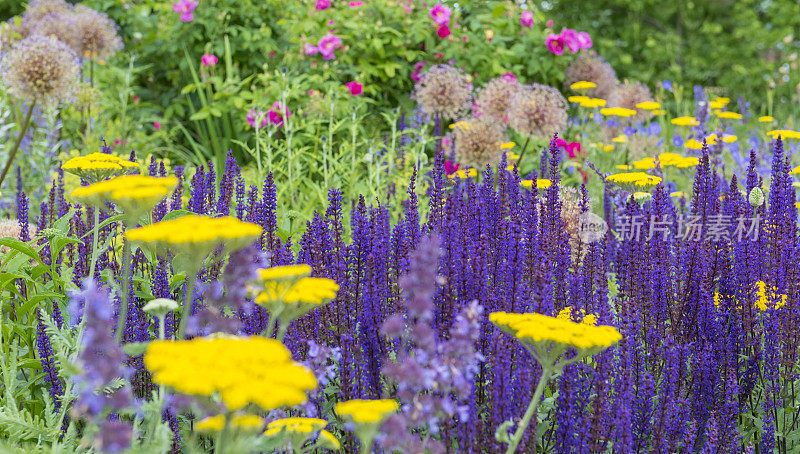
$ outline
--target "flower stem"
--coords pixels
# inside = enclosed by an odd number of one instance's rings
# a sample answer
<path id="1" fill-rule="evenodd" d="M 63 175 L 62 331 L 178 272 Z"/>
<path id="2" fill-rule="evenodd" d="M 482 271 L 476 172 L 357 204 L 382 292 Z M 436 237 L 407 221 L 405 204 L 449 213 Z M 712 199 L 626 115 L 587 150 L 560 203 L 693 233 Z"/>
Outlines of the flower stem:
<path id="1" fill-rule="evenodd" d="M 127 240 L 123 240 L 123 252 L 121 266 L 124 267 L 123 276 L 123 280 L 120 286 L 120 310 L 118 318 L 118 323 L 115 335 L 116 342 L 120 343 L 122 340 L 124 330 L 126 323 L 129 298 L 130 271 L 131 267 L 129 263 L 131 253 L 130 248 L 130 244 Z"/>
<path id="2" fill-rule="evenodd" d="M 14 160 L 15 156 L 28 129 L 33 110 L 36 104 L 35 99 L 31 104 L 24 118 L 17 138 L 9 154 L 7 162 L 0 175 L 0 188 Z"/>
<path id="3" fill-rule="evenodd" d="M 281 323 L 279 327 L 277 338 L 278 341 L 283 342 L 283 340 L 286 334 L 287 328 L 288 330 L 289 323 Z"/>
<path id="4" fill-rule="evenodd" d="M 92 250 L 91 261 L 90 266 L 89 277 L 93 279 L 94 277 L 98 252 L 99 221 L 100 208 L 96 207 L 94 209 L 94 222 L 93 231 Z"/>
<path id="5" fill-rule="evenodd" d="M 268 338 L 272 337 L 272 336 L 274 332 L 274 326 L 276 319 L 277 318 L 275 313 L 274 312 L 270 312 L 270 317 L 267 325 L 264 332 L 264 335 Z"/>
<path id="6" fill-rule="evenodd" d="M 519 168 L 521 164 L 523 158 L 527 149 L 528 145 L 530 141 L 530 137 L 531 136 L 527 137 L 522 149 L 519 159 L 517 161 L 517 167 Z"/>
<path id="7" fill-rule="evenodd" d="M 528 426 L 532 417 L 536 411 L 540 400 L 546 385 L 549 380 L 552 373 L 551 365 L 543 368 L 542 373 L 533 397 L 522 420 L 521 420 L 505 454 L 511 454 L 515 453 L 524 433 Z"/>
<path id="8" fill-rule="evenodd" d="M 183 340 L 186 327 L 189 318 L 191 314 L 191 307 L 194 294 L 194 289 L 197 276 L 197 273 L 193 271 L 189 271 L 186 279 L 187 281 L 187 286 L 181 314 L 181 318 L 178 330 L 176 334 L 176 340 Z"/>

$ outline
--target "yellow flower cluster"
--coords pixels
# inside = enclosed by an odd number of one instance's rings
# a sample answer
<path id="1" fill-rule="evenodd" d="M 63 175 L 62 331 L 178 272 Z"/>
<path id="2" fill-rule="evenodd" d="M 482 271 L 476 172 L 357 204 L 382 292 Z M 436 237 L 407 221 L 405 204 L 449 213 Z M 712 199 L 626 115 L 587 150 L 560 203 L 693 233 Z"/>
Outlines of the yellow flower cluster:
<path id="1" fill-rule="evenodd" d="M 464 179 L 477 176 L 477 170 L 473 168 L 469 168 L 471 169 L 465 169 L 459 170 L 449 175 L 449 178 L 453 179 L 458 178 Z"/>
<path id="2" fill-rule="evenodd" d="M 625 173 L 612 174 L 606 177 L 606 180 L 620 184 L 629 184 L 635 186 L 653 186 L 658 184 L 662 181 L 662 177 L 655 176 L 642 172 L 631 172 Z"/>
<path id="3" fill-rule="evenodd" d="M 685 147 L 694 150 L 698 150 L 702 149 L 703 145 L 702 143 L 694 139 L 688 139 L 684 144 Z"/>
<path id="4" fill-rule="evenodd" d="M 662 168 L 670 166 L 674 166 L 680 168 L 685 168 L 699 165 L 699 158 L 695 157 L 687 157 L 679 154 L 666 152 L 659 155 L 658 160 Z M 634 168 L 640 170 L 648 170 L 656 168 L 656 159 L 651 156 L 632 162 Z"/>
<path id="5" fill-rule="evenodd" d="M 290 417 L 276 420 L 268 424 L 267 429 L 263 435 L 268 437 L 285 433 L 289 434 L 292 442 L 291 446 L 302 446 L 314 432 L 319 432 L 318 444 L 332 450 L 337 450 L 341 447 L 340 443 L 333 434 L 326 430 L 322 430 L 328 425 L 327 421 L 318 418 L 296 417 Z"/>
<path id="6" fill-rule="evenodd" d="M 616 143 L 627 143 L 628 141 L 627 136 L 623 134 L 613 138 L 612 141 Z"/>
<path id="7" fill-rule="evenodd" d="M 779 309 L 786 304 L 787 295 L 778 293 L 776 288 L 767 289 L 766 283 L 762 281 L 757 281 L 754 286 L 755 288 L 755 306 L 762 311 L 765 311 L 769 309 Z"/>
<path id="8" fill-rule="evenodd" d="M 164 177 L 156 177 L 140 175 L 126 175 L 102 181 L 86 186 L 79 187 L 72 191 L 71 196 L 83 204 L 98 207 L 104 207 L 106 202 L 114 202 L 125 214 L 136 215 L 143 214 L 169 195 L 177 184 L 177 180 L 174 176 Z"/>
<path id="9" fill-rule="evenodd" d="M 606 106 L 607 102 L 605 99 L 596 98 L 592 98 L 585 96 L 581 95 L 579 96 L 572 96 L 568 97 L 568 101 L 578 104 L 582 107 L 587 108 L 593 108 Z"/>
<path id="10" fill-rule="evenodd" d="M 255 432 L 259 430 L 263 427 L 264 423 L 263 419 L 256 415 L 239 415 L 231 417 L 230 426 L 238 430 Z M 225 415 L 217 415 L 204 418 L 194 425 L 194 430 L 201 432 L 218 432 L 223 430 L 225 422 Z"/>
<path id="11" fill-rule="evenodd" d="M 546 189 L 552 186 L 552 181 L 548 179 L 540 178 L 536 180 L 536 189 L 541 190 Z M 525 188 L 532 188 L 533 184 L 533 180 L 521 180 L 520 185 Z"/>
<path id="12" fill-rule="evenodd" d="M 591 88 L 595 88 L 597 86 L 596 83 L 588 81 L 578 81 L 570 85 L 571 90 L 587 90 Z"/>
<path id="13" fill-rule="evenodd" d="M 696 118 L 691 116 L 681 116 L 683 117 L 678 117 L 671 120 L 672 124 L 680 126 L 694 126 L 699 124 Z"/>
<path id="14" fill-rule="evenodd" d="M 164 221 L 130 230 L 125 235 L 131 241 L 144 243 L 156 249 L 179 250 L 186 252 L 195 251 L 204 257 L 219 244 L 226 244 L 233 248 L 250 243 L 261 234 L 262 228 L 256 224 L 241 221 L 237 218 L 228 216 L 215 218 L 197 215 L 187 215 L 176 219 Z"/>
<path id="15" fill-rule="evenodd" d="M 63 170 L 74 174 L 93 182 L 107 178 L 120 172 L 124 173 L 140 167 L 137 163 L 131 162 L 114 155 L 96 152 L 88 155 L 75 157 L 70 159 L 61 166 Z"/>
<path id="16" fill-rule="evenodd" d="M 641 102 L 636 104 L 636 108 L 644 110 L 656 110 L 660 108 L 661 104 L 657 102 L 651 101 L 647 101 L 645 102 Z"/>
<path id="17" fill-rule="evenodd" d="M 615 327 L 601 325 L 601 326 L 573 322 L 568 319 L 552 317 L 536 313 L 517 313 L 495 312 L 490 314 L 489 320 L 505 332 L 513 336 L 523 343 L 530 344 L 543 342 L 560 344 L 582 349 L 606 348 L 618 342 L 622 337 Z"/>
<path id="18" fill-rule="evenodd" d="M 370 400 L 355 399 L 336 403 L 335 408 L 336 414 L 356 424 L 369 425 L 377 425 L 381 423 L 392 414 L 397 412 L 400 409 L 398 403 L 394 399 Z"/>
<path id="19" fill-rule="evenodd" d="M 762 116 L 758 118 L 759 123 L 760 122 L 774 122 L 775 119 L 771 116 Z"/>
<path id="20" fill-rule="evenodd" d="M 268 269 L 260 271 L 260 291 L 255 299 L 256 303 L 265 307 L 283 323 L 286 324 L 331 301 L 335 298 L 340 286 L 331 279 L 326 278 L 308 277 L 303 276 L 293 280 L 274 280 L 269 278 L 270 273 Z M 267 276 L 266 280 L 263 276 Z"/>
<path id="21" fill-rule="evenodd" d="M 599 111 L 603 115 L 610 116 L 629 117 L 634 115 L 637 113 L 636 110 L 619 107 L 613 107 L 609 108 L 604 108 Z"/>
<path id="22" fill-rule="evenodd" d="M 735 119 L 737 120 L 742 119 L 743 116 L 740 114 L 735 112 L 725 111 L 721 111 L 716 113 L 716 114 L 719 118 L 726 119 Z"/>
<path id="23" fill-rule="evenodd" d="M 259 279 L 263 281 L 269 280 L 276 281 L 294 281 L 306 277 L 311 274 L 312 268 L 306 264 L 300 264 L 298 265 L 293 265 L 277 266 L 265 269 L 259 269 L 257 272 Z"/>
<path id="24" fill-rule="evenodd" d="M 732 143 L 737 141 L 738 137 L 736 135 L 724 134 L 722 136 L 722 141 L 725 143 Z M 715 132 L 706 137 L 707 144 L 711 145 L 715 145 L 718 138 L 719 138 Z"/>
<path id="25" fill-rule="evenodd" d="M 232 411 L 238 410 L 251 403 L 258 405 L 265 410 L 302 404 L 307 400 L 306 393 L 318 385 L 312 372 L 292 360 L 290 353 L 283 344 L 273 339 L 252 336 L 242 337 L 197 338 L 187 341 L 168 341 L 158 340 L 151 342 L 144 356 L 144 364 L 152 374 L 154 383 L 168 386 L 182 393 L 209 397 L 218 394 L 228 409 Z"/>
<path id="26" fill-rule="evenodd" d="M 776 140 L 779 135 L 783 140 L 790 139 L 800 139 L 800 132 L 795 131 L 791 130 L 782 129 L 780 130 L 772 130 L 766 133 L 769 136 Z"/>

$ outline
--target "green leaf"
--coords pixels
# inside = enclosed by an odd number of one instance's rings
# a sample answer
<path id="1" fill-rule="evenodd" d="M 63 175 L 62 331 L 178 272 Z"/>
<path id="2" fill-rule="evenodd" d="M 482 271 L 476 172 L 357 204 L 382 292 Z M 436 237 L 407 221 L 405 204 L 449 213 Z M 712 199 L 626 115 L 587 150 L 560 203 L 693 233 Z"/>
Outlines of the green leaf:
<path id="1" fill-rule="evenodd" d="M 29 244 L 14 238 L 0 238 L 0 246 L 5 246 L 18 252 L 23 254 L 40 263 L 42 263 L 38 252 Z"/>
<path id="2" fill-rule="evenodd" d="M 139 356 L 144 354 L 149 346 L 150 342 L 136 342 L 134 343 L 129 343 L 122 346 L 123 351 L 130 356 Z"/>

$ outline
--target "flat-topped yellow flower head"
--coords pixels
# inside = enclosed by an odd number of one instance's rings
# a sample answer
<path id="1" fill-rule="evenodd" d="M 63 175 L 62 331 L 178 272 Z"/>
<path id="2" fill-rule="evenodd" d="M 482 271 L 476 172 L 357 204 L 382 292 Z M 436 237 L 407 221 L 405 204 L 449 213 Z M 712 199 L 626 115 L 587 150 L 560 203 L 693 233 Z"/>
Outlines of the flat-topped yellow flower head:
<path id="1" fill-rule="evenodd" d="M 124 174 L 135 170 L 139 168 L 139 164 L 126 160 L 114 155 L 96 152 L 88 155 L 75 157 L 70 159 L 62 165 L 62 169 L 67 172 L 74 174 L 90 182 L 95 182 L 100 181 L 115 175 Z"/>
<path id="2" fill-rule="evenodd" d="M 641 187 L 650 186 L 654 186 L 658 184 L 662 181 L 662 177 L 655 176 L 642 172 L 629 172 L 625 173 L 612 174 L 606 177 L 608 181 L 620 184 L 624 184 Z"/>
<path id="3" fill-rule="evenodd" d="M 237 415 L 232 417 L 229 423 L 231 428 L 235 430 L 250 432 L 257 432 L 264 426 L 264 422 L 262 418 L 256 415 Z M 203 419 L 197 422 L 194 426 L 194 430 L 201 432 L 219 432 L 223 430 L 226 420 L 225 415 L 215 415 Z"/>
<path id="4" fill-rule="evenodd" d="M 131 216 L 139 216 L 149 211 L 160 201 L 167 197 L 174 189 L 177 184 L 177 180 L 174 176 L 162 177 L 156 177 L 140 175 L 124 175 L 113 179 L 100 181 L 87 186 L 81 186 L 72 191 L 71 196 L 83 204 L 101 208 L 105 207 L 105 202 L 113 202 L 125 214 Z"/>
<path id="5" fill-rule="evenodd" d="M 575 96 L 570 96 L 567 98 L 569 102 L 578 104 L 582 104 L 584 101 L 588 101 L 590 98 L 586 96 L 582 95 L 573 95 Z"/>
<path id="6" fill-rule="evenodd" d="M 552 181 L 548 179 L 540 178 L 536 180 L 536 189 L 541 190 L 546 189 L 552 186 Z M 520 185 L 525 188 L 532 188 L 534 180 L 521 180 Z"/>
<path id="7" fill-rule="evenodd" d="M 570 85 L 571 90 L 580 91 L 587 90 L 593 88 L 594 88 L 598 85 L 596 83 L 588 81 L 578 81 Z"/>
<path id="8" fill-rule="evenodd" d="M 465 169 L 458 170 L 447 177 L 453 179 L 457 178 L 464 179 L 477 176 L 477 170 L 473 168 Z"/>
<path id="9" fill-rule="evenodd" d="M 303 417 L 289 417 L 276 420 L 269 423 L 266 430 L 262 435 L 269 437 L 283 436 L 284 446 L 290 449 L 297 447 L 303 446 L 315 433 L 319 433 L 317 439 L 316 445 L 322 447 L 333 450 L 338 450 L 341 446 L 339 442 L 331 433 L 324 429 L 328 423 L 324 419 Z"/>
<path id="10" fill-rule="evenodd" d="M 660 108 L 661 104 L 657 102 L 653 101 L 644 101 L 646 102 L 641 102 L 636 104 L 635 107 L 642 110 L 656 110 Z"/>
<path id="11" fill-rule="evenodd" d="M 399 410 L 399 404 L 394 399 L 372 400 L 368 400 L 357 399 L 337 403 L 335 406 L 335 413 L 341 417 L 357 425 L 379 425 L 390 416 Z"/>
<path id="12" fill-rule="evenodd" d="M 291 281 L 293 282 L 308 276 L 312 273 L 312 268 L 306 264 L 294 265 L 276 266 L 264 269 L 257 269 L 258 279 L 264 281 L 270 280 L 283 282 L 286 281 Z"/>
<path id="13" fill-rule="evenodd" d="M 766 133 L 766 134 L 774 139 L 780 137 L 784 140 L 789 139 L 800 139 L 800 132 L 784 129 L 779 130 L 772 130 Z"/>
<path id="14" fill-rule="evenodd" d="M 236 250 L 249 244 L 261 235 L 262 229 L 259 225 L 242 221 L 234 217 L 226 216 L 213 218 L 199 215 L 186 215 L 179 218 L 148 225 L 128 231 L 125 236 L 130 240 L 144 245 L 159 252 L 169 251 L 182 253 L 203 259 L 212 251 L 219 246 L 223 246 L 229 250 Z"/>
<path id="15" fill-rule="evenodd" d="M 153 375 L 153 381 L 158 384 L 168 386 L 181 393 L 209 397 L 218 395 L 229 411 L 235 411 L 249 404 L 255 404 L 266 410 L 302 404 L 307 400 L 306 393 L 317 387 L 317 381 L 312 372 L 292 359 L 290 353 L 283 344 L 275 340 L 257 336 L 245 337 L 231 337 L 197 338 L 186 341 L 171 341 L 157 340 L 150 343 L 144 357 L 144 364 Z"/>
<path id="16" fill-rule="evenodd" d="M 721 111 L 716 114 L 719 118 L 728 119 L 741 119 L 744 117 L 740 114 L 735 112 L 727 111 Z"/>
<path id="17" fill-rule="evenodd" d="M 607 116 L 630 117 L 636 114 L 636 110 L 619 107 L 612 107 L 610 108 L 604 108 L 600 110 L 600 114 Z"/>
<path id="18" fill-rule="evenodd" d="M 758 122 L 763 122 L 761 123 L 769 122 L 773 122 L 776 120 L 771 116 L 761 116 L 758 118 Z"/>
<path id="19" fill-rule="evenodd" d="M 284 281 L 264 280 L 260 282 L 260 289 L 255 299 L 256 303 L 266 308 L 277 316 L 282 322 L 287 324 L 311 311 L 328 303 L 335 298 L 339 289 L 339 285 L 331 279 L 314 277 L 304 277 L 295 281 Z"/>
<path id="20" fill-rule="evenodd" d="M 616 328 L 602 325 L 598 326 L 590 323 L 575 323 L 568 317 L 552 317 L 536 313 L 517 313 L 495 312 L 490 314 L 489 319 L 492 323 L 524 344 L 539 344 L 538 347 L 544 347 L 548 344 L 557 344 L 582 350 L 600 350 L 610 347 L 620 340 L 622 336 Z"/>
<path id="21" fill-rule="evenodd" d="M 588 98 L 580 102 L 580 105 L 585 108 L 589 108 L 604 107 L 607 103 L 606 99 L 594 98 Z"/>
<path id="22" fill-rule="evenodd" d="M 670 122 L 675 125 L 682 126 L 695 126 L 700 124 L 695 117 L 689 116 L 683 116 L 681 117 L 673 118 Z"/>

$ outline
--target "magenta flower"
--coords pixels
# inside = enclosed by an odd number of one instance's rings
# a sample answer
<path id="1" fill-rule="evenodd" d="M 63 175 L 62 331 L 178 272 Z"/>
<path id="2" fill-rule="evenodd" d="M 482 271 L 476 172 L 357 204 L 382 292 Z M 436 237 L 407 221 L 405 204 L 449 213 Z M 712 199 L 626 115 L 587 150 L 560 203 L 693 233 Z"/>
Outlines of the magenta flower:
<path id="1" fill-rule="evenodd" d="M 330 0 L 317 0 L 315 6 L 316 10 L 324 10 L 330 7 Z"/>
<path id="2" fill-rule="evenodd" d="M 364 1 L 350 1 L 349 3 L 349 7 L 352 8 L 356 8 L 360 7 L 364 5 Z"/>
<path id="3" fill-rule="evenodd" d="M 450 160 L 446 160 L 444 164 L 445 170 L 446 175 L 450 175 L 455 173 L 455 172 L 459 170 L 460 164 L 451 162 Z"/>
<path id="4" fill-rule="evenodd" d="M 546 22 L 546 26 L 549 28 L 552 28 L 554 23 L 552 19 L 551 19 Z"/>
<path id="5" fill-rule="evenodd" d="M 281 102 L 274 102 L 267 114 L 269 121 L 279 127 L 283 126 L 284 122 L 284 118 L 290 117 L 291 115 L 287 108 L 283 108 Z"/>
<path id="6" fill-rule="evenodd" d="M 305 55 L 314 55 L 318 53 L 319 51 L 318 47 L 313 45 L 313 44 L 308 43 L 303 46 L 303 51 Z"/>
<path id="7" fill-rule="evenodd" d="M 526 27 L 531 28 L 533 24 L 533 15 L 531 11 L 525 10 L 521 12 L 520 21 L 520 22 L 522 26 Z"/>
<path id="8" fill-rule="evenodd" d="M 445 26 L 449 24 L 451 16 L 451 9 L 441 3 L 437 3 L 430 11 L 430 15 L 436 25 Z"/>
<path id="9" fill-rule="evenodd" d="M 201 62 L 203 66 L 213 66 L 217 64 L 218 63 L 218 59 L 215 55 L 211 54 L 206 54 L 201 57 Z"/>
<path id="10" fill-rule="evenodd" d="M 198 0 L 179 0 L 173 4 L 173 11 L 180 14 L 180 20 L 183 22 L 190 22 L 194 19 L 193 12 L 198 5 Z"/>
<path id="11" fill-rule="evenodd" d="M 267 125 L 267 119 L 263 111 L 258 110 L 254 109 L 250 109 L 246 117 L 247 123 L 254 129 L 256 128 L 257 124 L 259 124 L 258 128 L 261 129 L 265 128 Z"/>
<path id="12" fill-rule="evenodd" d="M 411 76 L 411 77 L 415 82 L 419 82 L 421 78 L 420 75 L 422 69 L 427 63 L 426 61 L 422 61 L 417 63 L 416 63 L 414 67 L 414 71 Z"/>
<path id="13" fill-rule="evenodd" d="M 450 36 L 451 32 L 447 24 L 443 25 L 441 25 L 437 30 L 437 35 L 441 38 L 445 38 L 449 36 Z"/>
<path id="14" fill-rule="evenodd" d="M 352 96 L 357 96 L 363 93 L 363 85 L 355 81 L 352 81 L 345 84 L 349 91 Z"/>
<path id="15" fill-rule="evenodd" d="M 580 49 L 580 44 L 578 34 L 575 30 L 571 29 L 563 28 L 560 34 L 562 40 L 571 53 L 577 53 Z"/>
<path id="16" fill-rule="evenodd" d="M 323 59 L 328 60 L 335 59 L 335 54 L 334 52 L 337 47 L 341 46 L 342 42 L 341 38 L 335 35 L 331 34 L 327 34 L 321 38 L 317 46 L 321 55 L 323 56 Z"/>
<path id="17" fill-rule="evenodd" d="M 508 72 L 499 77 L 503 80 L 507 82 L 515 82 L 519 79 L 513 74 L 514 73 Z"/>
<path id="18" fill-rule="evenodd" d="M 549 34 L 546 39 L 546 46 L 553 54 L 558 55 L 562 55 L 564 51 L 564 41 L 560 35 L 553 34 Z"/>
<path id="19" fill-rule="evenodd" d="M 154 120 L 153 125 L 156 131 L 161 129 L 161 125 L 160 122 Z"/>
<path id="20" fill-rule="evenodd" d="M 577 36 L 580 49 L 586 50 L 591 48 L 593 45 L 592 39 L 588 33 L 584 31 L 580 31 Z"/>

